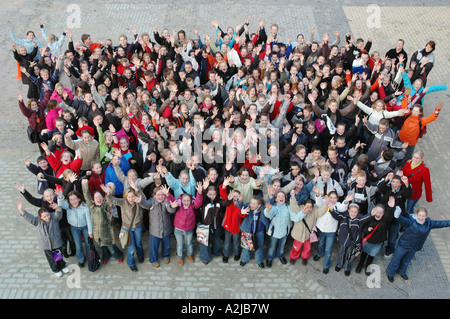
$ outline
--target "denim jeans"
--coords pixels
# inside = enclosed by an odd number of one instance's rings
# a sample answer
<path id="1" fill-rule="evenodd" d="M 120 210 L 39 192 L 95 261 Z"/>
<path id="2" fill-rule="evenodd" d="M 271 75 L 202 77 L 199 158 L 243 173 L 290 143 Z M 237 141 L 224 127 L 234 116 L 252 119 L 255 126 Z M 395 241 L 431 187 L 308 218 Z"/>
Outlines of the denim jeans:
<path id="1" fill-rule="evenodd" d="M 233 243 L 233 251 L 235 256 L 239 256 L 240 254 L 240 247 L 241 249 L 240 242 L 240 232 L 235 234 L 231 234 L 228 230 L 224 229 L 224 242 L 223 255 L 227 257 L 231 256 L 230 255 L 231 245 L 231 240 Z"/>
<path id="2" fill-rule="evenodd" d="M 263 254 L 264 246 L 264 235 L 265 237 L 264 231 L 260 231 L 254 234 L 254 238 L 256 238 L 257 248 L 255 252 L 255 260 L 258 264 L 263 262 L 264 260 L 264 252 Z M 249 250 L 243 249 L 242 248 L 241 257 L 241 261 L 245 263 L 246 263 L 250 260 L 250 256 L 251 252 Z"/>
<path id="3" fill-rule="evenodd" d="M 394 276 L 396 272 L 402 275 L 406 275 L 406 270 L 415 254 L 415 251 L 406 249 L 399 245 L 396 249 L 394 253 L 394 255 L 387 268 L 386 269 L 386 273 L 390 276 Z"/>
<path id="4" fill-rule="evenodd" d="M 415 213 L 414 208 L 416 204 L 419 201 L 417 200 L 407 199 L 406 204 L 406 212 L 410 215 Z"/>
<path id="5" fill-rule="evenodd" d="M 400 227 L 400 226 L 399 222 L 395 219 L 391 222 L 391 224 L 388 230 L 388 243 L 386 247 L 386 255 L 390 255 L 390 254 L 394 253 L 397 241 L 399 234 L 398 234 Z"/>
<path id="6" fill-rule="evenodd" d="M 135 260 L 134 255 L 136 251 L 138 258 L 139 259 L 140 259 L 144 258 L 144 254 L 142 242 L 142 226 L 137 226 L 139 227 L 133 228 L 131 229 L 130 234 L 130 244 L 127 248 L 127 264 L 130 266 L 135 266 Z M 123 226 L 121 227 L 125 229 L 125 231 L 129 229 Z"/>
<path id="7" fill-rule="evenodd" d="M 329 233 L 322 232 L 319 237 L 318 247 L 318 251 L 317 256 L 320 257 L 325 257 L 323 261 L 323 268 L 330 268 L 330 262 L 333 249 L 333 246 L 336 233 L 335 232 Z"/>
<path id="8" fill-rule="evenodd" d="M 178 258 L 182 258 L 183 256 L 183 252 L 185 244 L 186 246 L 186 252 L 188 256 L 192 256 L 194 252 L 193 247 L 193 236 L 194 230 L 184 231 L 177 228 L 175 228 L 174 233 L 177 245 L 176 253 Z"/>
<path id="9" fill-rule="evenodd" d="M 171 234 L 168 235 L 162 238 L 156 237 L 150 234 L 149 256 L 149 261 L 153 264 L 158 262 L 158 253 L 160 245 L 162 246 L 162 255 L 163 259 L 168 259 L 170 256 L 171 243 L 170 242 Z"/>
<path id="10" fill-rule="evenodd" d="M 88 243 L 89 233 L 88 235 L 88 230 L 87 226 L 80 227 L 72 226 L 71 225 L 71 230 L 73 238 L 75 242 L 76 250 L 76 257 L 79 263 L 84 263 L 85 259 L 85 255 L 83 249 L 83 239 L 86 247 L 86 251 L 89 251 L 90 247 Z"/>
<path id="11" fill-rule="evenodd" d="M 279 239 L 272 236 L 270 239 L 268 248 L 267 253 L 267 258 L 268 260 L 272 260 L 276 257 L 280 258 L 284 257 L 284 249 L 287 238 L 287 236 L 285 236 Z"/>
<path id="12" fill-rule="evenodd" d="M 372 244 L 368 242 L 366 242 L 363 247 L 363 251 L 367 253 L 369 256 L 376 257 L 381 250 L 384 244 L 383 242 L 376 244 Z"/>
<path id="13" fill-rule="evenodd" d="M 220 256 L 220 255 L 222 251 L 221 238 L 222 228 L 220 227 L 218 228 L 212 232 L 210 230 L 209 237 L 209 241 L 208 246 L 201 244 L 200 245 L 200 250 L 199 257 L 202 262 L 206 262 L 209 263 L 212 259 L 212 255 L 216 256 Z"/>

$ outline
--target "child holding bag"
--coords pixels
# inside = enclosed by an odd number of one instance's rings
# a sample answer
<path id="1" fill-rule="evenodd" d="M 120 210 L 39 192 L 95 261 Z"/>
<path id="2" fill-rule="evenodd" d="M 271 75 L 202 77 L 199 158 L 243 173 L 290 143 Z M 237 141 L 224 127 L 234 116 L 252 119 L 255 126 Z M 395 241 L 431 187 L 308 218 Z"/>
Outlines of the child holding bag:
<path id="1" fill-rule="evenodd" d="M 17 206 L 21 216 L 31 224 L 37 227 L 37 234 L 40 246 L 43 250 L 51 269 L 57 277 L 63 276 L 63 273 L 67 273 L 70 271 L 65 262 L 62 255 L 62 247 L 64 243 L 61 237 L 61 232 L 59 226 L 59 220 L 63 217 L 62 209 L 55 203 L 53 203 L 49 206 L 56 212 L 52 213 L 42 207 L 38 212 L 38 217 L 32 215 L 24 210 L 22 201 L 18 200 Z"/>

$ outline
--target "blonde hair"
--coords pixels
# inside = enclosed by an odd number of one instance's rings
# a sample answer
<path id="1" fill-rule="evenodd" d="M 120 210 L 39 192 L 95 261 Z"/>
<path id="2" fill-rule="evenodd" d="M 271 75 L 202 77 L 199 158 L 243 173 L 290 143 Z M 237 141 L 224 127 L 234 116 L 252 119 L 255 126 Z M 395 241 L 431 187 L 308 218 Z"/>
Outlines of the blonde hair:
<path id="1" fill-rule="evenodd" d="M 427 215 L 425 216 L 428 216 L 428 212 L 427 208 L 423 207 L 418 207 L 415 213 L 416 213 L 416 216 L 419 212 L 423 212 Z"/>
<path id="2" fill-rule="evenodd" d="M 380 99 L 376 101 L 372 104 L 372 108 L 375 110 L 377 106 L 378 103 L 381 103 L 383 107 L 383 111 L 386 110 L 386 103 L 382 100 Z"/>

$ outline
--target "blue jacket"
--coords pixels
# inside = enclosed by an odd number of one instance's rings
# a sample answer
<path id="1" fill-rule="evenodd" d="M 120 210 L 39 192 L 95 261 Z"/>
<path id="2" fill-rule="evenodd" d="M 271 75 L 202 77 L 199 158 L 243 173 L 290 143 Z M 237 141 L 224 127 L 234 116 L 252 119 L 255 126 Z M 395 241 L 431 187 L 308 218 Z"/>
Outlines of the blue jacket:
<path id="1" fill-rule="evenodd" d="M 256 226 L 254 223 L 255 222 L 256 224 L 256 220 L 254 221 L 255 211 L 254 210 L 250 210 L 248 215 L 244 218 L 240 226 L 240 229 L 245 232 L 253 232 L 253 231 Z M 262 210 L 259 210 L 259 221 L 260 221 L 258 229 L 254 232 L 263 231 L 265 226 L 266 230 L 269 226 L 270 222 L 264 214 Z"/>
<path id="2" fill-rule="evenodd" d="M 403 235 L 399 238 L 399 245 L 406 249 L 416 251 L 421 250 L 430 232 L 434 228 L 439 228 L 450 227 L 450 220 L 442 221 L 434 221 L 429 218 L 427 218 L 423 224 L 418 223 L 414 217 L 410 216 L 405 217 L 401 214 L 398 219 L 399 223 L 405 228 Z"/>
<path id="3" fill-rule="evenodd" d="M 409 78 L 406 72 L 402 72 L 402 76 L 405 88 L 409 87 L 411 88 L 411 92 L 410 96 L 412 96 L 417 92 L 419 95 L 424 89 L 423 85 L 418 91 L 416 91 Z M 425 93 L 430 93 L 438 91 L 443 91 L 447 90 L 447 85 L 435 85 L 429 87 L 427 92 Z M 398 97 L 399 102 L 400 101 L 401 101 L 404 96 L 403 94 Z M 422 100 L 423 102 L 423 97 Z"/>
<path id="4" fill-rule="evenodd" d="M 312 180 L 305 185 L 304 186 L 300 192 L 295 194 L 295 197 L 297 201 L 298 205 L 302 205 L 306 199 L 310 198 L 310 194 L 315 185 L 313 180 Z M 290 197 L 290 194 L 289 195 Z"/>
<path id="5" fill-rule="evenodd" d="M 124 188 L 123 184 L 121 183 L 116 174 L 113 166 L 111 162 L 106 169 L 105 172 L 105 184 L 106 184 L 110 182 L 114 184 L 115 186 L 115 196 L 123 194 Z M 123 156 L 119 159 L 121 160 L 120 167 L 125 176 L 126 176 L 129 169 L 130 169 L 130 165 L 126 158 Z"/>
<path id="6" fill-rule="evenodd" d="M 196 192 L 196 188 L 197 184 L 194 176 L 191 170 L 189 170 L 189 179 L 188 183 L 184 186 L 179 179 L 174 178 L 172 174 L 169 171 L 169 175 L 165 177 L 167 185 L 174 191 L 174 197 L 177 198 L 181 195 L 185 193 L 187 193 L 191 195 L 191 196 L 195 196 Z"/>

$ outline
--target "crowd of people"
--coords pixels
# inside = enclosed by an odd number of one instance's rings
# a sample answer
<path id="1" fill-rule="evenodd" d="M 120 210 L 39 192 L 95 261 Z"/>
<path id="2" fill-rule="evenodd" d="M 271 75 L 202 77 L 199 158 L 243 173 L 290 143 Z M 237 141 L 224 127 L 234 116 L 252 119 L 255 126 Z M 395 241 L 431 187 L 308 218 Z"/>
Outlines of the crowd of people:
<path id="1" fill-rule="evenodd" d="M 37 177 L 37 190 L 30 191 L 18 182 L 17 189 L 29 203 L 39 208 L 38 217 L 25 211 L 22 199 L 17 202 L 21 215 L 38 229 L 39 242 L 53 272 L 59 277 L 68 271 L 64 259 L 74 255 L 82 268 L 92 244 L 100 247 L 103 264 L 114 258 L 136 271 L 145 258 L 142 240 L 143 232 L 149 231 L 149 261 L 154 268 L 171 261 L 171 239 L 175 238 L 177 263 L 182 266 L 186 260 L 193 264 L 197 258 L 206 265 L 215 257 L 227 263 L 230 256 L 243 267 L 253 258 L 260 268 L 271 267 L 274 259 L 293 265 L 299 257 L 305 266 L 313 253 L 315 262 L 323 259 L 323 274 L 329 273 L 334 245 L 339 247 L 334 270 L 350 275 L 353 263 L 357 261 L 355 271 L 370 274 L 369 266 L 376 257 L 391 259 L 386 273 L 391 282 L 397 272 L 406 281 L 408 266 L 416 251 L 420 250 L 431 229 L 450 226 L 450 221 L 431 221 L 425 207 L 416 208 L 424 190 L 427 203 L 433 200 L 430 172 L 424 162 L 424 153 L 414 148 L 431 123 L 439 117 L 443 104 L 439 102 L 431 114 L 423 114 L 424 95 L 447 89 L 445 85 L 426 86 L 427 79 L 435 64 L 433 40 L 408 56 L 401 38 L 389 52 L 374 51 L 372 41 L 334 32 L 334 43 L 328 33 L 318 36 L 313 28 L 308 35 L 299 34 L 283 41 L 278 37 L 279 25 L 273 24 L 267 29 L 262 18 L 253 27 L 248 20 L 235 28 L 222 29 L 217 21 L 211 21 L 213 35 L 200 35 L 198 30 L 171 33 L 166 29 L 140 33 L 133 27 L 131 40 L 123 33 L 116 44 L 112 39 L 95 39 L 85 33 L 75 41 L 69 28 L 59 36 L 47 33 L 43 21 L 38 20 L 44 41 L 42 45 L 32 30 L 22 39 L 10 30 L 18 73 L 27 94 L 18 94 L 18 107 L 28 120 L 27 136 L 41 154 L 34 163 L 25 158 L 26 168 Z M 195 258 L 195 245 L 200 248 Z"/>

